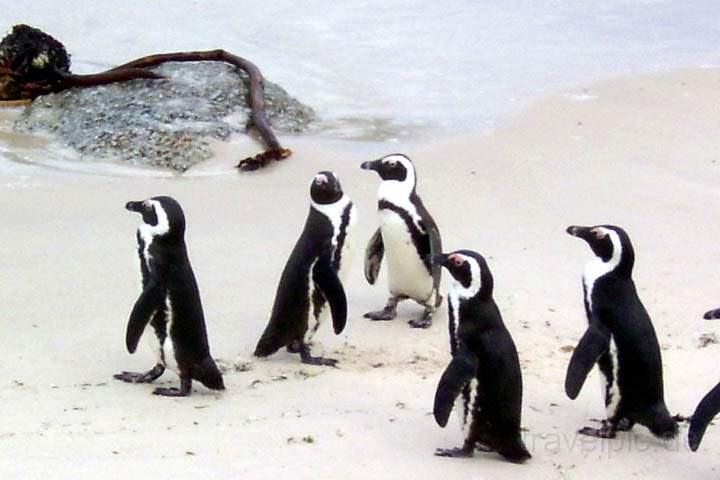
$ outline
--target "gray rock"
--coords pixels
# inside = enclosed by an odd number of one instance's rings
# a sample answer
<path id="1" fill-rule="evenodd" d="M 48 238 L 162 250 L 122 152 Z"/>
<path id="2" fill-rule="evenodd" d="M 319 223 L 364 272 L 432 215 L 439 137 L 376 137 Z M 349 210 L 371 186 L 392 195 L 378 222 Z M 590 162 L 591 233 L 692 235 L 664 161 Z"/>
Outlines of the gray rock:
<path id="1" fill-rule="evenodd" d="M 16 122 L 14 128 L 22 132 L 50 134 L 66 145 L 73 147 L 86 159 L 116 159 L 137 165 L 150 165 L 183 171 L 213 155 L 207 138 L 226 140 L 234 133 L 244 133 L 250 120 L 247 83 L 247 75 L 230 65 L 219 62 L 191 62 L 187 63 L 166 63 L 153 70 L 170 78 L 166 80 L 139 80 L 82 89 L 74 89 L 37 98 Z M 315 111 L 290 96 L 280 87 L 266 80 L 265 89 L 267 115 L 276 133 L 300 133 L 316 120 Z"/>

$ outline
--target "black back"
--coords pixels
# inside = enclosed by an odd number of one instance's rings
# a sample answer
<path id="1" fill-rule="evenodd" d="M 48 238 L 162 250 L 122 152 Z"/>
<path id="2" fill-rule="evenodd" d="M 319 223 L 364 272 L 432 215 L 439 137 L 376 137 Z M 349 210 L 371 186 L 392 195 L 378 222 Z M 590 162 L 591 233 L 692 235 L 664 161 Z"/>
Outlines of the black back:
<path id="1" fill-rule="evenodd" d="M 337 271 L 350 213 L 351 202 L 342 214 L 336 255 L 333 259 L 332 243 L 334 228 L 329 218 L 311 205 L 305 226 L 283 270 L 277 289 L 270 320 L 256 347 L 254 355 L 262 357 L 270 355 L 279 349 L 293 342 L 302 340 L 308 328 L 308 315 L 313 307 L 318 311 L 328 300 L 332 314 L 335 333 L 340 333 L 344 327 L 347 314 L 347 308 L 344 290 L 337 276 Z M 342 198 L 343 194 L 339 181 L 332 172 L 323 171 L 317 174 L 311 186 L 311 198 L 314 203 L 324 205 L 335 203 Z M 311 301 L 311 289 L 317 286 L 316 292 Z"/>
<path id="2" fill-rule="evenodd" d="M 607 379 L 616 381 L 620 391 L 619 418 L 626 417 L 649 427 L 654 434 L 665 437 L 672 437 L 677 431 L 677 426 L 670 416 L 665 404 L 661 352 L 656 333 L 650 318 L 638 295 L 632 276 L 635 258 L 635 253 L 628 234 L 621 228 L 613 225 L 601 225 L 593 227 L 568 227 L 567 232 L 586 241 L 595 255 L 607 263 L 617 254 L 609 232 L 615 232 L 619 240 L 621 251 L 619 259 L 612 270 L 598 277 L 592 285 L 583 285 L 584 301 L 589 327 L 573 354 L 566 379 L 566 390 L 571 398 L 575 398 L 596 358 L 598 366 Z M 618 362 L 616 379 L 609 350 L 611 340 L 616 344 Z M 591 288 L 591 298 L 588 304 L 587 291 Z M 610 392 L 606 392 L 606 403 L 608 403 Z"/>
<path id="3" fill-rule="evenodd" d="M 330 248 L 333 232 L 333 227 L 326 216 L 311 207 L 305 226 L 284 268 L 277 288 L 275 300 L 269 323 L 257 345 L 255 352 L 255 356 L 266 356 L 271 354 L 294 341 L 302 339 L 308 327 L 308 314 L 310 306 L 309 291 L 311 287 L 310 270 L 315 260 Z"/>
<path id="4" fill-rule="evenodd" d="M 185 228 L 185 217 L 179 204 L 170 197 L 161 196 L 149 199 L 159 203 L 167 218 L 169 228 L 166 233 L 152 237 L 148 246 L 149 263 L 145 257 L 145 240 L 138 229 L 137 235 L 144 290 L 131 316 L 128 334 L 134 329 L 135 345 L 143 331 L 137 332 L 142 322 L 150 322 L 158 336 L 162 339 L 166 335 L 170 335 L 179 368 L 188 372 L 193 378 L 212 388 L 222 388 L 222 380 L 210 353 L 203 310 L 197 283 L 188 256 L 184 238 Z M 160 213 L 150 201 L 129 202 L 125 208 L 140 213 L 143 217 L 143 222 L 151 226 L 158 226 Z M 154 297 L 159 304 L 148 304 L 155 312 L 150 319 L 143 313 L 149 309 L 137 309 L 143 297 L 147 297 L 149 289 L 158 292 Z M 172 331 L 166 332 L 168 319 L 164 313 L 167 302 L 172 306 Z"/>
<path id="5" fill-rule="evenodd" d="M 468 262 L 458 265 L 453 260 L 457 254 L 473 258 L 480 266 L 480 288 L 471 298 L 460 298 L 458 305 L 452 305 L 449 301 L 449 317 L 451 336 L 451 348 L 454 358 L 465 348 L 477 357 L 479 366 L 475 375 L 479 384 L 477 401 L 484 420 L 494 437 L 510 439 L 514 442 L 519 438 L 522 402 L 522 378 L 517 351 L 512 338 L 504 323 L 500 312 L 492 296 L 493 286 L 493 278 L 484 258 L 477 253 L 469 250 L 461 250 L 453 253 L 436 256 L 434 261 L 446 267 L 454 278 L 466 288 L 470 287 L 473 278 Z M 453 325 L 457 324 L 457 336 L 455 337 Z"/>

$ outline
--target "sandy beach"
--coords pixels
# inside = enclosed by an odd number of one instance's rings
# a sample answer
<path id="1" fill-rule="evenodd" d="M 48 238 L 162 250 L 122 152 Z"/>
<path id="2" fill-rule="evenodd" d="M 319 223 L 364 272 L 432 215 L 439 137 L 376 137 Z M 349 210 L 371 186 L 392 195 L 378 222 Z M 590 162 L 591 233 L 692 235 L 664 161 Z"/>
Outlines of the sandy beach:
<path id="1" fill-rule="evenodd" d="M 642 427 L 604 441 L 576 436 L 576 430 L 605 415 L 595 371 L 576 402 L 564 396 L 563 381 L 571 350 L 586 327 L 580 275 L 591 253 L 585 244 L 564 233 L 566 225 L 616 224 L 628 230 L 636 251 L 634 276 L 640 295 L 653 320 L 663 351 L 667 403 L 672 413 L 688 415 L 720 376 L 718 344 L 700 347 L 699 336 L 720 331 L 720 324 L 702 321 L 702 312 L 720 306 L 720 221 L 720 171 L 720 69 L 697 69 L 620 78 L 573 89 L 535 103 L 488 134 L 467 134 L 406 150 L 418 169 L 418 191 L 442 232 L 445 251 L 469 247 L 485 255 L 495 277 L 495 297 L 519 351 L 525 387 L 523 418 L 525 440 L 534 457 L 524 466 L 512 465 L 489 453 L 462 460 L 433 457 L 435 447 L 460 446 L 462 439 L 456 420 L 440 430 L 431 414 L 435 386 L 448 361 L 446 308 L 441 307 L 430 330 L 411 330 L 406 322 L 419 307 L 403 303 L 397 321 L 374 323 L 362 318 L 364 312 L 382 306 L 386 298 L 384 274 L 373 288 L 362 275 L 362 251 L 377 225 L 375 206 L 378 177 L 359 169 L 359 163 L 394 151 L 392 144 L 375 151 L 304 137 L 282 139 L 295 153 L 290 159 L 254 174 L 240 174 L 231 169 L 244 152 L 232 145 L 219 145 L 218 157 L 184 177 L 105 176 L 18 165 L 18 172 L 0 173 L 1 209 L 4 237 L 0 244 L 2 299 L 0 375 L 0 474 L 5 478 L 96 478 L 101 471 L 110 478 L 188 478 L 201 475 L 217 478 L 446 478 L 450 479 L 571 478 L 717 478 L 720 461 L 720 426 L 711 426 L 697 454 L 687 448 L 685 424 L 677 440 L 663 444 Z M 153 385 L 130 385 L 111 379 L 114 372 L 150 369 L 154 359 L 143 347 L 132 357 L 124 349 L 125 323 L 139 291 L 135 236 L 138 218 L 123 209 L 125 202 L 162 194 L 173 196 L 183 205 L 187 219 L 187 248 L 200 287 L 212 353 L 226 369 L 223 395 L 196 384 L 191 397 L 176 400 L 152 396 Z M 349 316 L 346 330 L 336 338 L 327 324 L 316 338 L 324 350 L 342 361 L 338 369 L 302 365 L 297 357 L 283 352 L 263 361 L 250 355 L 269 317 L 280 273 L 306 219 L 311 176 L 326 168 L 335 171 L 361 214 L 354 234 L 358 252 L 347 285 Z M 31 149 L 43 148 L 41 140 L 5 135 L 0 144 Z M 168 371 L 159 383 L 176 386 L 178 378 Z"/>

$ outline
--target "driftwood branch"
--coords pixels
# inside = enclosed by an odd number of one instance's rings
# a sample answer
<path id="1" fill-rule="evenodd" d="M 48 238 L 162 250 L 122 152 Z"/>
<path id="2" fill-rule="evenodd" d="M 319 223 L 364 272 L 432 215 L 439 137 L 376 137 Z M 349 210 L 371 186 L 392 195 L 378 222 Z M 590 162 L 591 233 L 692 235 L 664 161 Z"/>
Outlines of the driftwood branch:
<path id="1" fill-rule="evenodd" d="M 267 118 L 262 74 L 257 66 L 248 60 L 223 50 L 197 51 L 169 53 L 146 56 L 97 74 L 81 75 L 74 74 L 69 71 L 69 58 L 61 44 L 51 37 L 38 30 L 24 25 L 14 27 L 12 34 L 20 38 L 24 36 L 48 44 L 61 51 L 61 55 L 49 64 L 41 64 L 44 74 L 38 75 L 35 62 L 39 57 L 33 57 L 32 48 L 28 51 L 17 50 L 0 65 L 0 74 L 9 77 L 20 90 L 20 97 L 4 99 L 13 101 L 17 98 L 32 98 L 54 92 L 58 92 L 74 87 L 87 87 L 108 84 L 142 78 L 147 79 L 161 79 L 166 77 L 146 69 L 168 62 L 215 61 L 227 62 L 246 72 L 249 77 L 249 92 L 251 111 L 251 122 L 267 146 L 266 151 L 255 156 L 244 159 L 237 166 L 243 170 L 255 170 L 261 168 L 271 161 L 285 159 L 291 154 L 290 150 L 282 147 L 276 137 Z"/>

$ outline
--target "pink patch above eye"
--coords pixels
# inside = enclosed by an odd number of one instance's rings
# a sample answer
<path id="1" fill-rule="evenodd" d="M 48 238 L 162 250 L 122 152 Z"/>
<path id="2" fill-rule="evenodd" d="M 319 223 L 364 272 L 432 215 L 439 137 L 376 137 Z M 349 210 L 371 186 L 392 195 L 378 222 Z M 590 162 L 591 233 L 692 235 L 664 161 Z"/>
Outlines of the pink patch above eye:
<path id="1" fill-rule="evenodd" d="M 327 183 L 328 180 L 326 176 L 324 175 L 316 175 L 315 178 L 315 182 L 317 185 L 321 185 L 322 184 Z"/>
<path id="2" fill-rule="evenodd" d="M 463 257 L 461 255 L 457 254 L 451 254 L 448 258 L 455 263 L 456 267 L 462 265 L 465 261 Z"/>
<path id="3" fill-rule="evenodd" d="M 595 228 L 597 229 L 592 229 L 591 231 L 598 239 L 602 239 L 603 238 L 607 235 L 606 232 L 605 232 L 599 228 Z"/>

